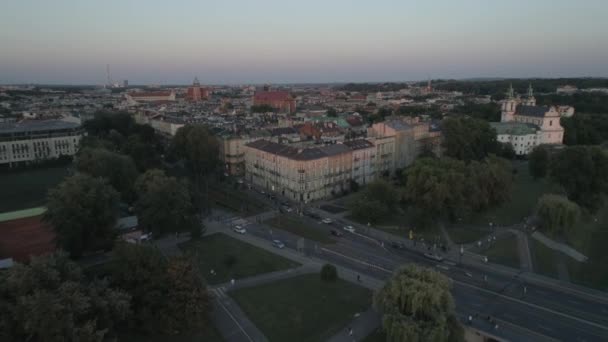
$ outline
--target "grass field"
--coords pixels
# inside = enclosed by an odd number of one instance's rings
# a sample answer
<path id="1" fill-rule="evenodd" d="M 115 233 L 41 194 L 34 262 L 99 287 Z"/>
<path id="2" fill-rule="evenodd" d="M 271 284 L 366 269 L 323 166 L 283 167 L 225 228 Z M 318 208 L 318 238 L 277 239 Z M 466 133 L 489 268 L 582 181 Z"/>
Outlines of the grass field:
<path id="1" fill-rule="evenodd" d="M 355 313 L 367 310 L 371 304 L 371 291 L 339 279 L 334 283 L 323 282 L 318 274 L 310 274 L 291 278 L 255 287 L 240 289 L 229 293 L 237 302 L 250 319 L 265 335 L 271 341 L 287 341 L 294 342 L 325 341 L 347 325 L 353 318 Z"/>
<path id="2" fill-rule="evenodd" d="M 291 216 L 285 215 L 279 215 L 265 221 L 265 223 L 275 228 L 287 231 L 294 234 L 305 238 L 311 240 L 326 244 L 336 242 L 326 232 L 307 226 L 303 221 L 297 218 Z"/>
<path id="3" fill-rule="evenodd" d="M 492 246 L 485 250 L 484 250 L 482 254 L 488 257 L 489 262 L 496 263 L 515 268 L 520 269 L 520 261 L 518 251 L 517 243 L 517 239 L 515 235 L 510 234 L 509 236 L 498 240 L 494 242 Z"/>
<path id="4" fill-rule="evenodd" d="M 545 179 L 535 180 L 529 174 L 527 162 L 518 162 L 512 163 L 517 172 L 514 177 L 510 199 L 501 205 L 479 214 L 474 217 L 472 223 L 486 225 L 490 222 L 503 226 L 515 224 L 522 221 L 524 217 L 529 216 L 536 205 L 538 198 L 543 194 L 549 192 L 557 192 L 558 188 Z"/>
<path id="5" fill-rule="evenodd" d="M 22 170 L 11 172 L 4 172 L 0 173 L 0 189 L 2 189 L 2 196 L 0 196 L 0 212 L 5 212 L 43 206 L 46 202 L 47 191 L 58 184 L 67 176 L 68 172 L 67 167 L 52 167 Z"/>
<path id="6" fill-rule="evenodd" d="M 452 240 L 455 244 L 465 244 L 474 242 L 479 240 L 489 235 L 491 231 L 480 228 L 476 226 L 457 225 L 446 228 L 446 229 Z"/>
<path id="7" fill-rule="evenodd" d="M 193 240 L 180 244 L 180 247 L 185 253 L 193 256 L 197 262 L 203 275 L 211 285 L 226 282 L 233 278 L 236 279 L 248 277 L 260 274 L 292 268 L 300 266 L 299 264 L 262 249 L 238 240 L 224 234 L 218 233 L 197 240 Z M 214 277 L 209 274 L 212 269 L 217 273 Z"/>
<path id="8" fill-rule="evenodd" d="M 224 340 L 211 322 L 210 325 L 204 332 L 198 332 L 186 333 L 175 335 L 152 335 L 154 336 L 135 334 L 121 334 L 118 339 L 118 341 L 133 342 L 198 342 L 202 341 L 207 342 L 223 342 Z"/>

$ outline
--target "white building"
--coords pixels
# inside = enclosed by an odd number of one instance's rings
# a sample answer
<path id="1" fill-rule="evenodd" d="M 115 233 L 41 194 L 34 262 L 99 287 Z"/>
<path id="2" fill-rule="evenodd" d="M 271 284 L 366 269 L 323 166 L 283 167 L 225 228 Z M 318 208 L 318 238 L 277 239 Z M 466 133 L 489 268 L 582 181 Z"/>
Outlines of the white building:
<path id="1" fill-rule="evenodd" d="M 540 145 L 541 138 L 540 131 L 537 125 L 517 122 L 506 122 L 504 123 L 491 123 L 491 126 L 497 131 L 497 141 L 511 144 L 517 155 L 526 155 L 532 151 L 536 146 Z"/>
<path id="2" fill-rule="evenodd" d="M 0 124 L 0 166 L 4 166 L 13 167 L 20 164 L 57 158 L 61 156 L 73 156 L 77 151 L 83 132 L 80 125 L 76 123 L 58 120 L 37 120 L 35 121 L 25 121 L 14 123 L 6 123 Z"/>

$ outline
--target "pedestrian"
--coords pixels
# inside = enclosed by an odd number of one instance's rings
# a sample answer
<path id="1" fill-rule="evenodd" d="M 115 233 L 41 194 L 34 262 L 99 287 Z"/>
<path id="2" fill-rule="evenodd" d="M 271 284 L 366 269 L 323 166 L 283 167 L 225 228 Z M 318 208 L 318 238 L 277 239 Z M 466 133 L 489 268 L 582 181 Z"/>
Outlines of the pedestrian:
<path id="1" fill-rule="evenodd" d="M 357 275 L 357 281 L 360 282 L 361 282 L 361 279 L 360 275 Z"/>
<path id="2" fill-rule="evenodd" d="M 353 334 L 353 329 L 349 327 L 349 336 L 352 336 Z"/>
<path id="3" fill-rule="evenodd" d="M 232 280 L 231 278 L 231 285 L 234 286 L 235 282 L 235 281 L 234 277 Z"/>
<path id="4" fill-rule="evenodd" d="M 523 290 L 524 295 L 526 295 L 527 291 L 527 287 L 525 286 L 524 285 Z"/>
<path id="5" fill-rule="evenodd" d="M 472 319 L 473 319 L 471 315 L 469 315 L 468 318 L 468 323 L 469 325 L 472 324 Z"/>

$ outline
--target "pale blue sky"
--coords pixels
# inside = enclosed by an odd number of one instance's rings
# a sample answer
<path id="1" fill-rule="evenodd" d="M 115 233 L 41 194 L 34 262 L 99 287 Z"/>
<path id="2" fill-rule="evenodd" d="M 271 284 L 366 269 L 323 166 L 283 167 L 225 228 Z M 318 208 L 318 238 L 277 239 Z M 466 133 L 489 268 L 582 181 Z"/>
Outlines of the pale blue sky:
<path id="1" fill-rule="evenodd" d="M 0 83 L 18 82 L 100 84 L 105 82 L 105 66 L 110 63 L 114 80 L 128 79 L 132 83 L 189 83 L 196 75 L 204 83 L 391 81 L 437 78 L 459 78 L 489 76 L 521 77 L 608 76 L 608 0 L 428 0 L 424 1 L 390 0 L 304 0 L 297 1 L 281 0 L 103 0 L 3 0 L 0 6 Z"/>

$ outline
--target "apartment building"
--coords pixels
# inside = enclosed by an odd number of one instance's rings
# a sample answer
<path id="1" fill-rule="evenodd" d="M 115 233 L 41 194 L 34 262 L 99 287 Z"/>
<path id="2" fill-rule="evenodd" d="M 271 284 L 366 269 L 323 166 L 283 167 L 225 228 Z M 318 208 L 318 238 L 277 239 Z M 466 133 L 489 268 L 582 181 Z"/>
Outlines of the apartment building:
<path id="1" fill-rule="evenodd" d="M 343 144 L 352 150 L 352 166 L 350 179 L 360 185 L 365 185 L 373 181 L 376 177 L 376 160 L 377 150 L 375 145 L 370 141 L 363 139 L 359 139 L 357 140 L 345 141 Z"/>
<path id="2" fill-rule="evenodd" d="M 13 167 L 21 164 L 57 158 L 61 156 L 72 156 L 77 152 L 79 144 L 83 134 L 81 126 L 77 123 L 58 120 L 35 120 L 13 123 L 6 123 L 0 124 L 0 166 L 4 166 Z"/>

